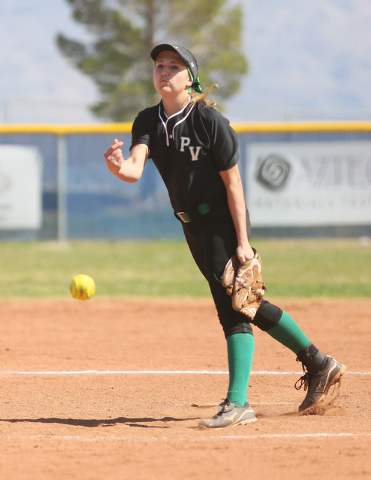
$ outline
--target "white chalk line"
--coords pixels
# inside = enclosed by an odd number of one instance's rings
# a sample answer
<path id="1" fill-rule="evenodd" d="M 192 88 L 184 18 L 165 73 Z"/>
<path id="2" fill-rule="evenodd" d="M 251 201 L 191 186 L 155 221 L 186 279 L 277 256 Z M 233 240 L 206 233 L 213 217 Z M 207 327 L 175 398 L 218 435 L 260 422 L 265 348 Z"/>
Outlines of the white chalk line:
<path id="1" fill-rule="evenodd" d="M 241 436 L 233 435 L 235 436 L 230 436 L 210 437 L 214 439 L 216 438 L 225 439 L 246 439 L 269 438 L 311 438 L 316 437 L 314 438 L 325 437 L 341 437 L 364 436 L 371 436 L 371 433 L 314 433 L 312 434 L 265 434 L 253 436 Z"/>
<path id="2" fill-rule="evenodd" d="M 173 442 L 179 440 L 185 440 L 180 438 L 176 439 L 167 437 L 147 437 L 117 436 L 102 436 L 86 437 L 74 435 L 53 435 L 7 436 L 0 436 L 0 440 L 13 441 L 21 440 L 25 441 L 32 440 L 60 440 L 58 441 L 69 440 L 87 442 L 112 441 L 132 441 L 155 442 Z M 232 440 L 230 439 L 243 440 L 270 439 L 311 438 L 319 438 L 364 437 L 370 437 L 371 433 L 309 433 L 307 434 L 273 434 L 251 435 L 237 435 L 205 436 L 189 438 L 186 439 L 187 442 L 198 442 L 214 440 Z"/>
<path id="3" fill-rule="evenodd" d="M 82 370 L 80 371 L 0 371 L 0 375 L 228 375 L 228 371 L 207 371 L 177 370 L 173 371 L 165 370 L 141 370 L 137 371 L 133 370 L 107 370 L 103 371 L 97 370 Z M 294 372 L 266 371 L 252 371 L 250 375 L 302 375 L 304 371 Z M 371 375 L 371 372 L 346 371 L 345 375 Z"/>

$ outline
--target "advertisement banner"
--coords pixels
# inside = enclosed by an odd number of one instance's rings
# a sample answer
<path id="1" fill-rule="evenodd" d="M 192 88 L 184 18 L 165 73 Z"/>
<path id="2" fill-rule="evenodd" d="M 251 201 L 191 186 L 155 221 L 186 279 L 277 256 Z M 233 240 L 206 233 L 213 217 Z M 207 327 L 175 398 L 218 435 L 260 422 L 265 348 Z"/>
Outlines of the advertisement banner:
<path id="1" fill-rule="evenodd" d="M 246 200 L 253 226 L 313 226 L 336 225 L 364 225 L 371 224 L 371 142 L 352 142 L 298 143 L 260 143 L 250 144 L 247 148 L 247 157 Z"/>
<path id="2" fill-rule="evenodd" d="M 0 145 L 0 230 L 35 229 L 39 229 L 42 223 L 41 176 L 41 160 L 38 150 L 34 147 L 29 147 L 9 145 Z"/>

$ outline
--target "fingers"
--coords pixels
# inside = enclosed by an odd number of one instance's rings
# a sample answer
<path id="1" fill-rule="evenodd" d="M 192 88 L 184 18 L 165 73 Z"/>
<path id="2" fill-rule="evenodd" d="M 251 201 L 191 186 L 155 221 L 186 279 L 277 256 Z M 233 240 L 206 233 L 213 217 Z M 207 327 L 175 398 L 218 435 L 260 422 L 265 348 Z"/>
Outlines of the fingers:
<path id="1" fill-rule="evenodd" d="M 113 144 L 111 148 L 113 147 L 117 148 L 118 146 L 122 146 L 123 144 L 123 142 L 121 141 L 117 141 L 119 140 L 115 139 Z"/>
<path id="2" fill-rule="evenodd" d="M 116 139 L 115 139 L 111 147 L 106 151 L 104 155 L 105 159 L 109 160 L 109 157 L 123 145 L 123 142 L 120 142 Z M 120 149 L 120 151 L 122 157 L 122 152 Z"/>
<path id="3" fill-rule="evenodd" d="M 111 147 L 107 150 L 106 154 L 108 155 L 114 151 L 118 148 L 123 145 L 123 142 L 119 142 L 116 138 L 114 141 L 114 142 Z"/>
<path id="4" fill-rule="evenodd" d="M 236 250 L 236 254 L 239 260 L 241 265 L 242 265 L 251 260 L 254 258 L 255 254 L 254 250 L 249 246 L 251 245 L 239 245 Z"/>
<path id="5" fill-rule="evenodd" d="M 116 165 L 116 166 L 120 166 L 122 164 L 123 160 L 122 150 L 118 148 L 119 149 L 114 150 L 107 158 L 107 162 L 108 161 Z"/>

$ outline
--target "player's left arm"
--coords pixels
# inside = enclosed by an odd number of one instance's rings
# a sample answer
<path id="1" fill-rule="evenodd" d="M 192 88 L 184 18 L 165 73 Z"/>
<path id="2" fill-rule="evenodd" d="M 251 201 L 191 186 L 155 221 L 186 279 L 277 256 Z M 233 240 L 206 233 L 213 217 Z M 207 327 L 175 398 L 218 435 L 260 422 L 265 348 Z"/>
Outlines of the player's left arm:
<path id="1" fill-rule="evenodd" d="M 242 183 L 238 167 L 238 164 L 227 170 L 219 172 L 224 183 L 227 193 L 228 204 L 235 228 L 237 237 L 238 245 L 236 250 L 236 254 L 241 263 L 243 263 L 255 256 L 254 253 L 249 243 L 247 232 L 246 208 Z"/>

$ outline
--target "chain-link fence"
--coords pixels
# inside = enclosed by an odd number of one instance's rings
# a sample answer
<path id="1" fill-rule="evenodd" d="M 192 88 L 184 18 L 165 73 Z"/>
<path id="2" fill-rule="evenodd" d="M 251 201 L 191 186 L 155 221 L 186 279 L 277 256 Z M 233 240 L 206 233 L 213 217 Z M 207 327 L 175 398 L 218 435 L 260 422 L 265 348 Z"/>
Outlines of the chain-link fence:
<path id="1" fill-rule="evenodd" d="M 163 182 L 151 161 L 147 162 L 142 179 L 133 185 L 121 182 L 108 171 L 102 155 L 116 138 L 124 141 L 123 152 L 125 158 L 129 153 L 131 125 L 125 124 L 105 124 L 85 126 L 40 126 L 4 125 L 0 127 L 0 239 L 57 239 L 61 241 L 69 239 L 124 239 L 175 238 L 182 237 L 181 225 L 174 217 Z M 261 236 L 371 236 L 371 124 L 367 122 L 310 123 L 240 124 L 233 125 L 239 134 L 241 159 L 240 166 L 253 226 L 252 233 Z M 13 223 L 8 220 L 12 214 L 12 202 L 21 201 L 24 207 L 31 203 L 31 195 L 23 185 L 29 184 L 31 178 L 24 167 L 22 154 L 8 147 L 26 147 L 38 152 L 41 180 L 40 195 L 41 223 L 33 228 L 25 225 L 26 209 L 20 208 L 19 216 Z M 12 157 L 1 157 L 5 148 L 14 153 Z M 11 189 L 22 177 L 26 177 L 16 190 Z M 6 169 L 11 163 L 13 168 L 11 172 Z"/>

